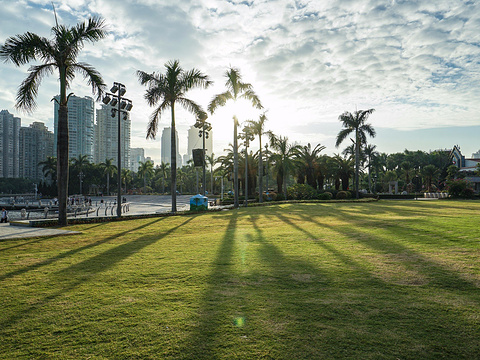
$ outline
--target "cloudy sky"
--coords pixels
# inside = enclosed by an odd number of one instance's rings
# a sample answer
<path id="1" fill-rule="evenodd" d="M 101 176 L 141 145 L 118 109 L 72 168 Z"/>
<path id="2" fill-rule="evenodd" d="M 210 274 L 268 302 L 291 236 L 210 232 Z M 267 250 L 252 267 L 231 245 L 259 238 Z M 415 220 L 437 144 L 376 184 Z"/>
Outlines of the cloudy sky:
<path id="1" fill-rule="evenodd" d="M 459 145 L 467 157 L 480 148 L 480 6 L 476 0 L 440 0 L 430 1 L 400 0 L 168 0 L 54 0 L 59 22 L 71 26 L 92 16 L 105 18 L 109 32 L 108 38 L 84 48 L 79 60 L 87 62 L 100 71 L 109 87 L 114 81 L 125 83 L 128 96 L 133 102 L 131 147 L 144 147 L 147 155 L 158 161 L 160 154 L 160 133 L 156 140 L 145 140 L 148 119 L 152 111 L 143 98 L 144 91 L 134 74 L 137 70 L 163 72 L 166 61 L 178 59 L 184 69 L 197 68 L 209 75 L 214 84 L 210 89 L 191 91 L 188 96 L 206 108 L 213 95 L 224 91 L 224 74 L 229 66 L 238 67 L 245 81 L 252 83 L 267 112 L 267 129 L 301 144 L 324 145 L 328 154 L 341 152 L 334 146 L 336 134 L 342 129 L 337 117 L 345 111 L 374 108 L 370 121 L 377 131 L 377 137 L 371 140 L 379 151 L 388 153 L 409 150 L 431 150 Z M 0 43 L 8 37 L 30 31 L 49 38 L 54 21 L 51 1 L 1 0 Z M 1 63 L 0 68 L 0 107 L 20 116 L 24 127 L 33 121 L 42 121 L 53 129 L 53 106 L 50 100 L 58 91 L 58 80 L 53 76 L 43 80 L 38 99 L 38 107 L 33 114 L 19 113 L 14 107 L 17 87 L 26 76 L 28 66 L 20 68 Z M 257 118 L 262 113 L 241 102 L 234 107 L 230 103 L 209 117 L 214 130 L 214 152 L 219 156 L 232 140 L 233 125 L 232 116 L 235 112 L 241 121 Z M 181 154 L 186 153 L 186 130 L 195 122 L 192 115 L 179 110 L 177 117 Z M 77 96 L 89 96 L 89 88 L 78 74 L 71 89 Z M 169 113 L 161 119 L 160 128 L 170 125 Z"/>

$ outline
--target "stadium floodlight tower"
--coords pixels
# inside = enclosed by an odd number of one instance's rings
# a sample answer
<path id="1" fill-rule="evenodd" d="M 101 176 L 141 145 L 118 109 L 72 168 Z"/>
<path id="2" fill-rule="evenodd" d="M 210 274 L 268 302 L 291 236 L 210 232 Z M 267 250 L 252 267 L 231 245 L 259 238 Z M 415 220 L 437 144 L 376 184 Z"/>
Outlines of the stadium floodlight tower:
<path id="1" fill-rule="evenodd" d="M 122 202 L 121 183 L 121 117 L 122 113 L 124 122 L 128 119 L 128 114 L 133 106 L 132 101 L 123 97 L 126 92 L 126 87 L 122 84 L 114 81 L 112 88 L 110 89 L 111 93 L 107 92 L 102 101 L 106 105 L 110 104 L 112 108 L 111 113 L 112 117 L 118 116 L 118 123 L 117 154 L 118 158 L 117 165 L 117 180 L 118 184 L 117 197 L 117 217 L 121 217 Z"/>

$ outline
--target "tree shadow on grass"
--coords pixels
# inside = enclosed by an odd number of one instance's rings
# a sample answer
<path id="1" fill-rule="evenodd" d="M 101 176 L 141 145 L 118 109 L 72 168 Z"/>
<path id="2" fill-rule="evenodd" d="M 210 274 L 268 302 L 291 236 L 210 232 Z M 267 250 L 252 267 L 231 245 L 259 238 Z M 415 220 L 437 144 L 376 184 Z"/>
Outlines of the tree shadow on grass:
<path id="1" fill-rule="evenodd" d="M 392 284 L 384 281 L 375 274 L 373 269 L 366 271 L 364 265 L 359 265 L 361 261 L 368 265 L 369 259 L 360 261 L 352 260 L 344 255 L 338 256 L 343 262 L 370 277 L 375 277 L 370 283 L 363 284 L 358 291 L 368 291 L 373 295 L 371 299 L 365 298 L 365 306 L 378 306 L 379 319 L 384 318 L 380 323 L 367 324 L 360 318 L 356 321 L 352 317 L 349 325 L 352 329 L 364 327 L 365 331 L 374 332 L 383 327 L 388 335 L 378 334 L 384 344 L 379 344 L 377 350 L 384 354 L 421 357 L 427 355 L 433 358 L 440 356 L 454 356 L 458 358 L 470 358 L 472 354 L 478 353 L 479 345 L 476 340 L 478 336 L 478 328 L 474 326 L 474 320 L 468 314 L 457 311 L 454 305 L 450 305 L 447 299 L 443 302 L 435 299 L 435 288 L 442 289 L 460 299 L 464 299 L 470 308 L 469 313 L 474 313 L 472 301 L 478 304 L 478 287 L 403 245 L 366 233 L 367 236 L 357 236 L 363 234 L 360 227 L 369 225 L 358 221 L 354 215 L 335 214 L 349 224 L 336 226 L 318 222 L 307 210 L 301 217 L 302 221 L 308 221 L 318 226 L 319 232 L 323 228 L 327 228 L 344 236 L 351 241 L 360 243 L 382 254 L 407 254 L 414 259 L 417 271 L 422 272 L 432 280 L 428 286 L 433 290 L 416 288 L 416 286 Z M 274 213 L 280 220 L 313 239 L 317 239 L 316 244 L 324 248 L 332 248 L 313 233 L 302 228 L 278 211 Z M 403 354 L 399 353 L 395 341 L 409 344 Z M 406 260 L 400 258 L 398 261 L 408 267 L 408 255 Z M 338 255 L 339 251 L 335 250 L 331 253 Z M 464 308 L 459 300 L 460 309 Z M 360 342 L 356 346 L 365 346 Z"/>
<path id="2" fill-rule="evenodd" d="M 0 323 L 0 329 L 4 329 L 12 326 L 20 320 L 31 315 L 35 311 L 40 309 L 46 304 L 78 287 L 83 283 L 87 282 L 91 278 L 82 276 L 86 270 L 95 274 L 105 271 L 121 261 L 145 247 L 158 241 L 172 234 L 179 228 L 193 220 L 193 216 L 187 219 L 182 223 L 159 235 L 147 235 L 121 245 L 97 255 L 78 264 L 73 265 L 57 273 L 63 275 L 62 277 L 71 276 L 68 280 L 69 284 L 52 294 L 50 294 L 37 301 L 32 305 L 24 307 L 20 306 L 18 310 L 8 318 Z M 95 243 L 67 252 L 49 260 L 49 262 L 41 263 L 39 266 L 47 265 L 52 262 L 86 249 L 96 246 L 134 231 L 151 225 L 161 220 L 160 218 L 138 227 L 112 236 Z M 37 267 L 30 267 L 17 272 L 20 274 L 29 270 L 33 270 Z"/>
<path id="3" fill-rule="evenodd" d="M 160 220 L 164 218 L 158 218 L 140 226 L 126 230 L 108 237 L 78 248 L 76 248 L 60 254 L 56 256 L 34 264 L 10 272 L 0 276 L 0 281 L 19 275 L 21 275 L 30 271 L 38 270 L 40 268 L 51 264 L 55 262 L 66 258 L 74 255 L 78 253 L 111 241 L 117 238 L 149 226 L 160 221 Z M 44 240 L 57 238 L 55 237 L 51 237 Z"/>

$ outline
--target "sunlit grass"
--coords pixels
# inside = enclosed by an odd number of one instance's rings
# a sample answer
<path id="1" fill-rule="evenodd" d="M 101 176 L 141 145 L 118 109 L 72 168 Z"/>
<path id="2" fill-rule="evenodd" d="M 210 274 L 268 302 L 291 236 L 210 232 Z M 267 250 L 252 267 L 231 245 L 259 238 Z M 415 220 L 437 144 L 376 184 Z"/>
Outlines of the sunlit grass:
<path id="1" fill-rule="evenodd" d="M 0 241 L 1 310 L 0 315 L 0 358 L 21 358 L 158 358 L 175 359 L 258 358 L 281 359 L 347 358 L 356 359 L 474 359 L 480 352 L 480 291 L 479 240 L 480 203 L 453 201 L 387 201 L 375 203 L 298 204 L 251 208 L 216 213 L 75 226 L 68 228 L 83 231 L 82 235 L 36 239 Z"/>

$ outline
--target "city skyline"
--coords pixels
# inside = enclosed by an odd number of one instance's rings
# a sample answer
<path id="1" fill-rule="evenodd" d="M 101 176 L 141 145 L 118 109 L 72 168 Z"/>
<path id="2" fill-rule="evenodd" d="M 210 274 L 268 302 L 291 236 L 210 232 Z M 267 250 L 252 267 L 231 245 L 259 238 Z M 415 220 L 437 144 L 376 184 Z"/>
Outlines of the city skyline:
<path id="1" fill-rule="evenodd" d="M 467 156 L 479 150 L 478 135 L 480 131 L 480 96 L 476 90 L 480 82 L 480 65 L 476 59 L 480 52 L 477 32 L 480 22 L 478 5 L 470 1 L 438 1 L 432 3 L 389 1 L 333 1 L 325 4 L 311 1 L 258 1 L 254 2 L 180 1 L 173 5 L 143 1 L 132 4 L 100 0 L 87 2 L 79 0 L 55 2 L 59 23 L 72 24 L 83 21 L 90 16 L 104 17 L 110 30 L 109 37 L 93 45 L 87 45 L 79 58 L 100 70 L 106 84 L 116 81 L 124 82 L 133 101 L 131 146 L 145 148 L 145 154 L 158 163 L 160 158 L 160 135 L 155 141 L 145 139 L 147 123 L 152 111 L 143 98 L 144 91 L 135 76 L 135 70 L 162 71 L 164 62 L 177 58 L 185 69 L 195 67 L 208 74 L 215 83 L 211 89 L 193 91 L 187 95 L 205 108 L 212 97 L 224 90 L 224 73 L 229 65 L 239 68 L 244 80 L 252 84 L 267 112 L 266 129 L 288 137 L 293 142 L 326 145 L 325 154 L 339 153 L 343 149 L 334 147 L 335 137 L 341 127 L 338 117 L 341 113 L 357 109 L 376 108 L 370 119 L 377 132 L 377 137 L 369 140 L 382 152 L 400 152 L 406 149 L 427 151 L 459 145 Z M 39 90 L 38 109 L 32 115 L 20 114 L 14 108 L 16 90 L 25 77 L 28 67 L 16 68 L 11 64 L 1 64 L 0 69 L 0 108 L 9 110 L 29 123 L 40 121 L 53 128 L 53 114 L 50 100 L 59 91 L 56 76 L 45 77 Z M 54 19 L 51 2 L 40 0 L 14 3 L 0 0 L 5 15 L 0 26 L 0 43 L 10 36 L 30 31 L 49 38 Z M 216 155 L 220 155 L 232 140 L 232 116 L 236 113 L 241 122 L 248 119 L 258 120 L 259 112 L 239 103 L 236 109 L 226 106 L 209 118 L 215 132 Z M 195 121 L 193 116 L 180 110 L 177 114 L 177 129 L 180 139 L 185 139 L 189 128 Z M 70 89 L 79 97 L 90 96 L 89 87 L 77 78 Z M 168 127 L 171 119 L 168 115 L 161 119 L 160 127 Z M 179 154 L 186 154 L 186 141 L 180 141 Z M 258 145 L 253 141 L 252 150 Z"/>

